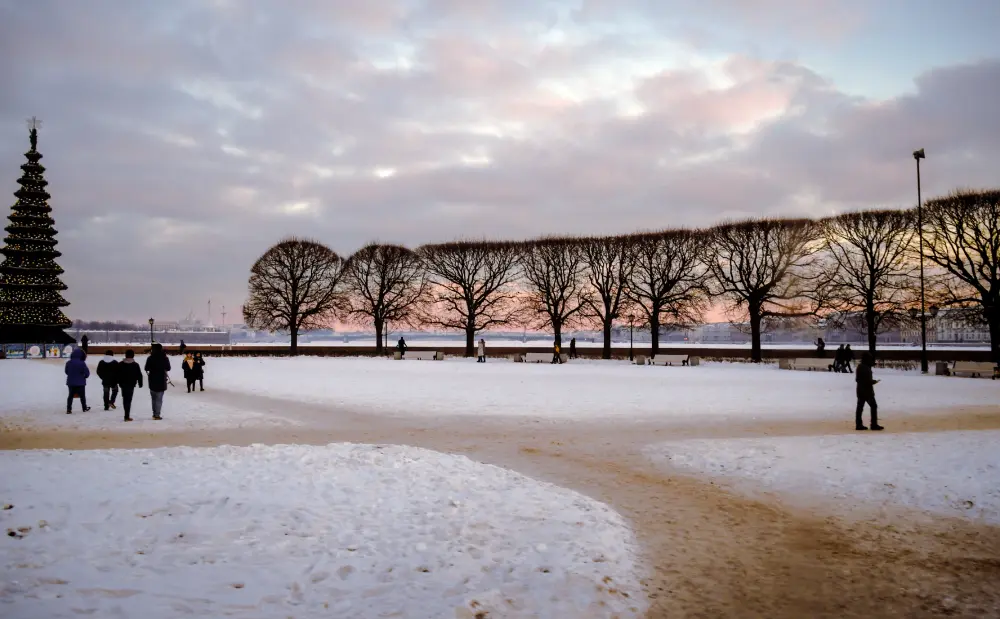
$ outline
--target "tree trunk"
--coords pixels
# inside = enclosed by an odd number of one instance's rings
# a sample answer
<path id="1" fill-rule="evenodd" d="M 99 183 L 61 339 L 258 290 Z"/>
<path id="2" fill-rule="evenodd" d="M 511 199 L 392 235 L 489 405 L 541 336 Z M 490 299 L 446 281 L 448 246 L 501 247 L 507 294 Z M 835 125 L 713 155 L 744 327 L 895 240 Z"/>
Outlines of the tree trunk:
<path id="1" fill-rule="evenodd" d="M 384 350 L 383 343 L 383 331 L 384 325 L 381 319 L 376 318 L 374 322 L 376 334 L 376 354 L 379 355 L 383 354 Z"/>
<path id="2" fill-rule="evenodd" d="M 877 338 L 876 319 L 874 308 L 870 307 L 867 308 L 865 313 L 867 333 L 868 343 L 868 351 L 874 358 L 876 354 L 876 342 Z"/>
<path id="3" fill-rule="evenodd" d="M 762 361 L 761 340 L 761 327 L 762 317 L 758 308 L 751 308 L 749 315 L 749 319 L 751 328 L 751 360 L 755 363 L 759 363 Z"/>
<path id="4" fill-rule="evenodd" d="M 651 337 L 651 355 L 654 356 L 658 354 L 659 350 L 659 315 L 660 313 L 659 308 L 656 308 L 650 313 L 649 318 Z"/>
<path id="5" fill-rule="evenodd" d="M 992 360 L 995 365 L 1000 366 L 1000 306 L 990 311 L 985 311 L 985 316 L 988 323 L 990 335 L 992 356 Z"/>
<path id="6" fill-rule="evenodd" d="M 603 330 L 603 340 L 602 359 L 611 359 L 611 350 L 612 328 L 613 324 L 611 318 L 608 317 L 604 319 Z"/>
<path id="7" fill-rule="evenodd" d="M 561 328 L 562 326 L 561 321 L 553 321 L 554 337 L 554 344 L 559 347 L 561 352 L 562 347 L 561 332 Z"/>
<path id="8" fill-rule="evenodd" d="M 298 327 L 293 324 L 290 329 L 291 344 L 290 345 L 290 354 L 296 357 L 297 353 Z"/>
<path id="9" fill-rule="evenodd" d="M 474 322 L 467 322 L 466 331 L 466 342 L 465 357 L 469 358 L 474 356 L 475 348 L 475 341 L 476 331 Z"/>

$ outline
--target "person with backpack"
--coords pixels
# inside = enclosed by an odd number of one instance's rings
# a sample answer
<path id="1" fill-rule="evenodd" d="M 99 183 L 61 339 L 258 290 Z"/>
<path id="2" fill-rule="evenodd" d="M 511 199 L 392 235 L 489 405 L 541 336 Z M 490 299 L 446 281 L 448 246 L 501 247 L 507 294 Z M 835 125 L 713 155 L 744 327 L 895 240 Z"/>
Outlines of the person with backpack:
<path id="1" fill-rule="evenodd" d="M 124 421 L 127 422 L 133 421 L 130 415 L 131 404 L 136 386 L 143 388 L 143 376 L 138 364 L 134 359 L 134 352 L 131 348 L 125 351 L 125 358 L 117 367 L 117 374 L 118 384 L 121 390 L 122 399 L 124 411 Z"/>
<path id="2" fill-rule="evenodd" d="M 85 362 L 86 354 L 82 348 L 76 348 L 71 352 L 71 357 L 65 364 L 65 373 L 67 377 L 66 384 L 68 388 L 67 409 L 66 414 L 72 414 L 73 398 L 79 398 L 81 403 L 82 410 L 85 412 L 90 410 L 86 403 L 86 394 L 85 390 L 87 378 L 90 376 L 90 371 Z"/>
<path id="3" fill-rule="evenodd" d="M 161 420 L 162 405 L 169 378 L 168 373 L 171 368 L 170 362 L 161 344 L 156 343 L 152 346 L 150 355 L 146 361 L 144 367 L 147 377 L 147 383 L 150 391 L 153 416 L 153 420 Z"/>
<path id="4" fill-rule="evenodd" d="M 106 350 L 104 358 L 97 365 L 97 374 L 102 382 L 103 392 L 104 410 L 116 409 L 115 401 L 119 391 L 117 375 L 117 367 L 118 363 L 114 358 L 113 350 Z"/>
<path id="5" fill-rule="evenodd" d="M 867 403 L 870 410 L 871 424 L 870 428 L 874 431 L 880 431 L 885 429 L 878 424 L 878 413 L 874 390 L 874 385 L 881 381 L 873 379 L 873 373 L 874 357 L 868 352 L 864 352 L 861 361 L 857 368 L 856 375 L 856 393 L 857 397 L 856 416 L 856 430 L 861 431 L 870 429 L 864 426 L 862 419 L 863 407 Z"/>

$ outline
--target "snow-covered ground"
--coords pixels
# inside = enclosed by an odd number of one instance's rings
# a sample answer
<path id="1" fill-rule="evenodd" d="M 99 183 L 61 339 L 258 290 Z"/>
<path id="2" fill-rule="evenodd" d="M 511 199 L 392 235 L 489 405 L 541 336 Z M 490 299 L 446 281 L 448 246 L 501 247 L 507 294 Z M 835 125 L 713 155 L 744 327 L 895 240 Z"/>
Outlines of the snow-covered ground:
<path id="1" fill-rule="evenodd" d="M 753 494 L 761 490 L 776 492 L 790 502 L 816 505 L 816 500 L 828 502 L 835 511 L 844 512 L 901 506 L 1000 525 L 1000 430 L 983 430 L 930 433 L 856 433 L 824 436 L 721 439 L 672 441 L 647 447 L 644 452 L 660 465 L 731 480 L 739 490 Z"/>
<path id="2" fill-rule="evenodd" d="M 855 401 L 854 376 L 842 374 L 780 370 L 774 365 L 709 363 L 694 367 L 633 366 L 623 361 L 576 361 L 561 365 L 517 364 L 497 359 L 482 365 L 466 359 L 439 361 L 395 361 L 377 358 L 228 358 L 212 360 L 209 379 L 213 387 L 308 402 L 343 406 L 359 412 L 428 416 L 466 415 L 479 417 L 489 415 L 573 419 L 634 419 L 755 418 L 851 418 Z M 877 369 L 879 403 L 885 416 L 937 411 L 963 405 L 979 405 L 1000 401 L 1000 381 L 924 376 L 916 372 Z"/>
<path id="3" fill-rule="evenodd" d="M 164 400 L 162 421 L 153 421 L 149 390 L 137 388 L 134 393 L 131 415 L 135 421 L 128 424 L 122 422 L 124 412 L 120 393 L 117 402 L 117 410 L 104 411 L 101 382 L 95 371 L 100 357 L 93 355 L 86 359 L 91 372 L 87 387 L 87 402 L 92 410 L 83 413 L 79 401 L 74 401 L 72 416 L 66 414 L 65 360 L 0 360 L 0 424 L 9 429 L 33 427 L 53 427 L 86 430 L 147 431 L 170 431 L 241 427 L 269 427 L 292 424 L 288 419 L 244 410 L 209 401 L 200 393 L 187 394 L 178 358 L 171 359 L 175 369 L 170 373 L 176 387 L 168 387 Z M 137 358 L 138 363 L 143 363 L 145 358 Z"/>
<path id="4" fill-rule="evenodd" d="M 646 607 L 633 560 L 634 538 L 620 516 L 610 508 L 574 492 L 462 457 L 408 447 L 337 444 L 323 447 L 271 446 L 94 451 L 0 451 L 1 526 L 16 534 L 0 539 L 0 615 L 8 617 L 140 617 L 154 619 L 193 615 L 219 617 L 390 617 L 427 618 L 520 617 L 637 617 Z"/>

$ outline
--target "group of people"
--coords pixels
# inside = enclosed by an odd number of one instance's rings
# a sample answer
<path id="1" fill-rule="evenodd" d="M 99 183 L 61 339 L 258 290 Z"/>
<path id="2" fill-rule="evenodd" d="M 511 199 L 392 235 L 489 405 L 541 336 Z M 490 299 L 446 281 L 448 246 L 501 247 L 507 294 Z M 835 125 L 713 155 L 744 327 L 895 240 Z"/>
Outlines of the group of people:
<path id="1" fill-rule="evenodd" d="M 134 358 L 136 353 L 131 349 L 126 350 L 124 359 L 120 362 L 116 359 L 112 350 L 107 350 L 102 360 L 98 363 L 96 373 L 102 384 L 104 410 L 117 410 L 116 401 L 120 391 L 124 412 L 123 421 L 132 422 L 131 406 L 136 386 L 142 389 L 145 375 L 151 398 L 152 416 L 153 420 L 161 420 L 164 395 L 168 385 L 172 385 L 168 374 L 171 369 L 170 361 L 161 344 L 156 343 L 152 346 L 150 355 L 146 360 L 142 371 Z M 82 346 L 73 350 L 65 366 L 66 382 L 68 389 L 67 414 L 73 414 L 73 399 L 79 399 L 84 412 L 89 411 L 86 400 L 86 385 L 91 373 L 86 363 L 87 352 Z M 187 352 L 182 367 L 189 393 L 197 390 L 196 383 L 204 392 L 204 360 L 201 354 Z"/>
<path id="2" fill-rule="evenodd" d="M 833 362 L 829 367 L 833 372 L 844 373 L 853 373 L 853 369 L 852 365 L 855 359 L 854 351 L 851 348 L 850 344 L 845 345 L 841 344 L 835 352 Z M 825 350 L 826 346 L 825 342 L 822 338 L 818 338 L 816 344 L 816 350 L 818 358 L 825 358 L 826 354 Z"/>

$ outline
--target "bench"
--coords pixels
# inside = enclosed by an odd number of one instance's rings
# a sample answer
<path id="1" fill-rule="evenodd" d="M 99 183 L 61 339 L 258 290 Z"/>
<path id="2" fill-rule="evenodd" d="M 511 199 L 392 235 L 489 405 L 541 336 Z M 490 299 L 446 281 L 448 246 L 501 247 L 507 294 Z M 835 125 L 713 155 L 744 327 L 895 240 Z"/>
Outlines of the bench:
<path id="1" fill-rule="evenodd" d="M 444 352 L 426 351 L 414 351 L 410 350 L 406 352 L 405 356 L 398 351 L 394 351 L 394 360 L 444 360 Z"/>
<path id="2" fill-rule="evenodd" d="M 551 363 L 555 353 L 546 353 L 528 352 L 523 354 L 523 358 L 522 361 L 528 363 Z M 568 362 L 568 354 L 561 354 L 560 357 L 563 363 Z"/>
<path id="3" fill-rule="evenodd" d="M 658 354 L 651 357 L 648 362 L 649 365 L 662 365 L 667 366 L 680 365 L 684 366 L 689 365 L 699 365 L 699 357 L 691 357 L 688 355 L 672 355 Z"/>
<path id="4" fill-rule="evenodd" d="M 795 358 L 790 360 L 787 369 L 807 371 L 832 371 L 832 360 L 823 358 Z"/>
<path id="5" fill-rule="evenodd" d="M 998 374 L 998 370 L 996 366 L 990 362 L 956 361 L 950 371 L 952 375 L 966 374 L 973 378 L 978 377 L 985 377 L 989 376 L 992 379 L 996 379 Z"/>

